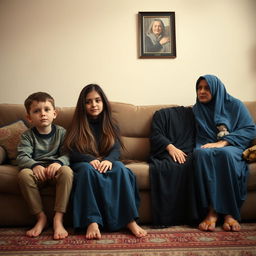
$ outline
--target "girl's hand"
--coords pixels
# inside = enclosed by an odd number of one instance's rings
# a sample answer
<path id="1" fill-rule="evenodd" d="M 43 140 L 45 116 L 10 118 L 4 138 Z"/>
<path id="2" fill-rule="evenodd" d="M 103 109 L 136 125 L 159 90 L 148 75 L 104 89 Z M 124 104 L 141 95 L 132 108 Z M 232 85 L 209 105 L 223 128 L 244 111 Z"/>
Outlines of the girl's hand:
<path id="1" fill-rule="evenodd" d="M 186 161 L 186 157 L 187 155 L 181 150 L 175 147 L 174 145 L 170 144 L 166 147 L 166 151 L 167 150 L 169 154 L 175 162 L 177 162 L 181 164 L 185 162 Z"/>
<path id="2" fill-rule="evenodd" d="M 208 143 L 201 146 L 201 148 L 219 148 L 224 147 L 229 145 L 230 144 L 226 141 L 222 140 L 223 141 L 219 141 L 214 143 Z"/>
<path id="3" fill-rule="evenodd" d="M 97 168 L 100 173 L 106 173 L 107 171 L 112 169 L 112 163 L 110 161 L 106 160 L 105 160 L 101 162 L 98 168 Z"/>
<path id="4" fill-rule="evenodd" d="M 100 164 L 100 161 L 97 159 L 94 160 L 90 162 L 89 163 L 97 170 Z"/>

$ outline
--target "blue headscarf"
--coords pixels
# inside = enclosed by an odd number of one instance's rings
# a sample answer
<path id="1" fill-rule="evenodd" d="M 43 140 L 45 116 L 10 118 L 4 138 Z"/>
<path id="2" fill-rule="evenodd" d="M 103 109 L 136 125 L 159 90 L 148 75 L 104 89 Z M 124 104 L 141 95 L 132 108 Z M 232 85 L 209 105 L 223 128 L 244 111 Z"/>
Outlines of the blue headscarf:
<path id="1" fill-rule="evenodd" d="M 196 103 L 193 107 L 193 111 L 197 122 L 197 144 L 201 144 L 209 143 L 217 141 L 217 135 L 218 131 L 217 126 L 222 124 L 226 126 L 230 134 L 224 136 L 223 139 L 227 141 L 232 145 L 244 148 L 248 147 L 251 140 L 256 136 L 256 132 L 255 125 L 247 109 L 241 101 L 228 94 L 223 83 L 221 82 L 219 78 L 213 75 L 204 75 L 197 80 L 196 91 L 199 83 L 203 79 L 205 79 L 209 86 L 212 97 L 211 101 L 208 103 L 200 103 L 197 97 Z"/>

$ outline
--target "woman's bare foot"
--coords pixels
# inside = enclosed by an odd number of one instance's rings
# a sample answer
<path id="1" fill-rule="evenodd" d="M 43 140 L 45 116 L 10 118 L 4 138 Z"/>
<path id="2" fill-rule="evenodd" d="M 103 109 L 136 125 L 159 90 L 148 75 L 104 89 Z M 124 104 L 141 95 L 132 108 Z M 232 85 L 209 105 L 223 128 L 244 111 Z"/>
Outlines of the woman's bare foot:
<path id="1" fill-rule="evenodd" d="M 147 235 L 147 231 L 141 228 L 136 222 L 137 221 L 130 221 L 132 222 L 128 223 L 127 227 L 135 236 L 139 238 L 143 237 Z"/>
<path id="2" fill-rule="evenodd" d="M 29 237 L 38 237 L 40 235 L 47 224 L 47 218 L 44 212 L 40 212 L 37 216 L 37 222 L 34 227 L 26 232 L 26 235 Z"/>
<path id="3" fill-rule="evenodd" d="M 218 217 L 217 213 L 212 209 L 211 208 L 207 216 L 199 225 L 199 229 L 202 231 L 214 231 L 215 229 L 216 224 Z"/>
<path id="4" fill-rule="evenodd" d="M 88 225 L 86 233 L 86 239 L 100 239 L 101 237 L 101 235 L 98 224 L 96 223 L 92 223 Z"/>
<path id="5" fill-rule="evenodd" d="M 53 227 L 54 233 L 53 238 L 56 240 L 64 239 L 64 238 L 68 237 L 68 233 L 66 229 L 64 228 L 63 223 L 63 213 L 59 212 L 56 212 L 54 218 L 53 223 Z"/>
<path id="6" fill-rule="evenodd" d="M 230 215 L 226 215 L 224 219 L 223 229 L 226 231 L 240 231 L 241 227 L 239 223 Z"/>

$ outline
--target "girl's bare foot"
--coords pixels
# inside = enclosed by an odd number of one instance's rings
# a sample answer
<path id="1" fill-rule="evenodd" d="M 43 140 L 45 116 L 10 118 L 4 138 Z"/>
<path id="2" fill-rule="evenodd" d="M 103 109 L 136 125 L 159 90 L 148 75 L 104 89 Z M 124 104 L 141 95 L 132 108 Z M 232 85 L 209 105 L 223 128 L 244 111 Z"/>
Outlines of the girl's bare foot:
<path id="1" fill-rule="evenodd" d="M 215 229 L 216 224 L 218 217 L 217 213 L 213 210 L 211 209 L 208 214 L 206 218 L 199 224 L 199 229 L 202 231 L 214 231 Z"/>
<path id="2" fill-rule="evenodd" d="M 89 239 L 100 239 L 101 237 L 101 235 L 98 224 L 96 223 L 92 223 L 88 225 L 86 233 L 86 238 Z"/>
<path id="3" fill-rule="evenodd" d="M 26 235 L 29 237 L 37 237 L 41 234 L 47 223 L 47 218 L 44 212 L 40 212 L 37 216 L 37 222 L 34 227 L 26 232 Z"/>
<path id="4" fill-rule="evenodd" d="M 147 231 L 141 228 L 136 222 L 137 221 L 133 221 L 129 223 L 128 223 L 127 227 L 135 236 L 139 238 L 143 237 L 147 235 Z"/>
<path id="5" fill-rule="evenodd" d="M 63 223 L 63 213 L 59 212 L 56 212 L 54 217 L 53 224 L 54 233 L 53 238 L 56 240 L 64 239 L 64 238 L 68 237 L 68 233 L 66 229 L 64 228 Z"/>
<path id="6" fill-rule="evenodd" d="M 230 215 L 226 215 L 224 219 L 223 229 L 226 231 L 240 231 L 241 227 L 239 223 Z"/>

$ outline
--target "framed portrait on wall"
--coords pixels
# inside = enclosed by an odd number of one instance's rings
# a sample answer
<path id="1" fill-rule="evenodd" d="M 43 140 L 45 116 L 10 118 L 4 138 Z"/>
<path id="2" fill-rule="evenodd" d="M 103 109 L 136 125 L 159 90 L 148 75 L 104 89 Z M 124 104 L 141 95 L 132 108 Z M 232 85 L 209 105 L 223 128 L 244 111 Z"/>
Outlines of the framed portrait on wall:
<path id="1" fill-rule="evenodd" d="M 175 58 L 176 56 L 175 18 L 175 12 L 139 12 L 138 18 L 139 26 L 139 34 L 140 38 L 139 42 L 140 46 L 139 57 L 142 58 Z"/>

